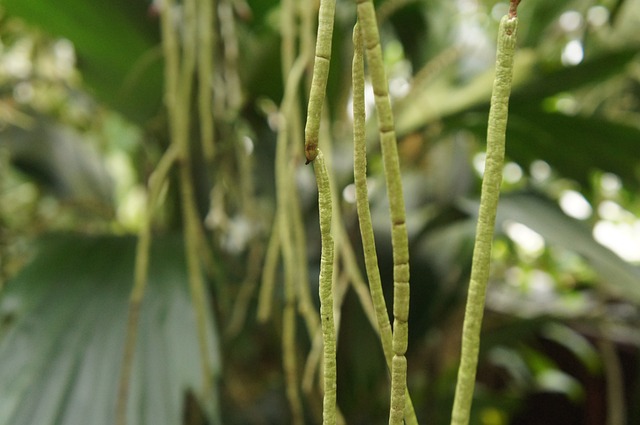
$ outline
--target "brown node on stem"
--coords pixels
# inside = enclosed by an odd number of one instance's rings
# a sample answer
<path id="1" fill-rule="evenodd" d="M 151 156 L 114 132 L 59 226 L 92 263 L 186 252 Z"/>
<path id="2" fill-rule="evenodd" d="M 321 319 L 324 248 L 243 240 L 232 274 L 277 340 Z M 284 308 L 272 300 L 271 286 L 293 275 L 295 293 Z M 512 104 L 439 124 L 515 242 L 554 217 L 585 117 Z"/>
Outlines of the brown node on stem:
<path id="1" fill-rule="evenodd" d="M 510 2 L 510 6 L 508 14 L 509 14 L 509 18 L 513 18 L 517 17 L 517 8 L 521 0 L 511 0 Z"/>
<path id="2" fill-rule="evenodd" d="M 306 160 L 305 165 L 307 165 L 315 160 L 318 154 L 318 146 L 317 142 L 314 142 L 310 141 L 305 144 L 305 154 Z"/>

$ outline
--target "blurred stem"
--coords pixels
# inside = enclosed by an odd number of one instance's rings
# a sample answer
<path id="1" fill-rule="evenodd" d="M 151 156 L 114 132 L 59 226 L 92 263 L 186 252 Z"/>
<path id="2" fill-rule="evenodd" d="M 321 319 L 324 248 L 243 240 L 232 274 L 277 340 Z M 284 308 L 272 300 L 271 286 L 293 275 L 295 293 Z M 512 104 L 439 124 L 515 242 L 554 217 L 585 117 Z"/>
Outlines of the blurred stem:
<path id="1" fill-rule="evenodd" d="M 262 278 L 258 300 L 257 319 L 260 323 L 265 323 L 270 317 L 272 309 L 272 305 L 273 293 L 275 285 L 275 277 L 280 251 L 280 234 L 277 216 L 273 224 L 270 238 L 268 244 L 263 267 Z"/>
<path id="2" fill-rule="evenodd" d="M 598 346 L 602 356 L 605 372 L 607 392 L 607 425 L 622 425 L 628 422 L 625 413 L 627 410 L 625 405 L 624 382 L 621 364 L 613 342 L 611 341 L 606 332 L 602 332 L 602 337 L 599 339 Z"/>
<path id="3" fill-rule="evenodd" d="M 151 231 L 154 210 L 158 201 L 161 190 L 173 165 L 177 158 L 177 149 L 172 144 L 160 160 L 149 180 L 149 191 L 143 223 L 138 235 L 134 271 L 134 282 L 129 301 L 128 318 L 123 357 L 120 373 L 118 395 L 116 411 L 116 425 L 126 425 L 126 416 L 131 378 L 141 306 L 147 286 L 150 250 L 152 236 Z"/>
<path id="4" fill-rule="evenodd" d="M 353 77 L 353 105 L 354 149 L 354 180 L 356 191 L 356 204 L 367 273 L 371 298 L 373 302 L 377 327 L 381 340 L 382 346 L 389 371 L 391 371 L 393 354 L 392 343 L 392 333 L 382 287 L 375 244 L 375 240 L 368 198 L 367 177 L 365 97 L 364 60 L 363 42 L 359 24 L 355 25 L 353 32 L 354 54 L 352 69 Z M 406 390 L 404 416 L 406 424 L 418 424 L 417 419 L 411 398 Z"/>
<path id="5" fill-rule="evenodd" d="M 214 140 L 215 132 L 213 114 L 213 95 L 214 47 L 215 21 L 214 16 L 215 4 L 215 0 L 198 0 L 198 13 L 197 28 L 199 40 L 198 57 L 198 103 L 199 107 L 201 140 L 203 152 L 206 160 L 210 163 L 214 160 L 215 146 Z"/>
<path id="6" fill-rule="evenodd" d="M 503 17 L 499 25 L 496 71 L 490 108 L 488 130 L 486 159 L 481 194 L 468 295 L 462 333 L 461 361 L 459 368 L 451 421 L 452 425 L 468 425 L 474 389 L 487 283 L 489 277 L 492 242 L 500 190 L 504 160 L 506 127 L 508 114 L 508 104 L 511 88 L 513 65 L 518 19 L 515 15 L 515 7 L 519 1 L 512 1 L 512 7 L 508 16 Z"/>
<path id="7" fill-rule="evenodd" d="M 389 199 L 394 269 L 394 306 L 393 310 L 394 318 L 392 345 L 393 354 L 391 376 L 391 393 L 389 425 L 400 425 L 404 419 L 407 364 L 405 355 L 408 342 L 408 322 L 410 289 L 409 280 L 409 260 L 408 237 L 406 226 L 405 208 L 393 116 L 388 90 L 388 85 L 382 53 L 373 0 L 356 0 L 358 20 L 360 24 L 375 98 L 387 191 Z"/>
<path id="8" fill-rule="evenodd" d="M 304 58 L 300 57 L 293 63 L 295 39 L 295 34 L 291 31 L 283 29 L 283 72 L 285 76 L 285 93 L 280 107 L 278 137 L 276 151 L 276 188 L 277 204 L 276 219 L 274 230 L 278 232 L 279 244 L 282 254 L 284 269 L 284 286 L 285 302 L 283 316 L 283 359 L 286 379 L 287 393 L 294 423 L 302 424 L 304 420 L 303 416 L 302 405 L 299 394 L 299 383 L 296 357 L 297 351 L 295 343 L 296 303 L 297 281 L 300 277 L 299 267 L 294 246 L 295 241 L 291 226 L 292 220 L 292 192 L 296 190 L 294 183 L 294 173 L 293 164 L 289 155 L 292 123 L 295 119 L 298 87 L 303 75 L 305 64 Z M 283 18 L 288 24 L 283 26 L 293 26 L 295 11 L 293 3 L 289 0 L 283 4 Z"/>

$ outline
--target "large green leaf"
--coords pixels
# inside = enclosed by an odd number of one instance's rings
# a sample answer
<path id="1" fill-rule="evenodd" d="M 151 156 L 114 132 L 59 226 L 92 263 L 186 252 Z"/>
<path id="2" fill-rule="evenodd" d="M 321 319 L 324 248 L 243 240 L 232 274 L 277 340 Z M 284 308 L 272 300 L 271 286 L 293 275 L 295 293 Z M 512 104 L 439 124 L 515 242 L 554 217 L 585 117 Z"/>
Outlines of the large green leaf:
<path id="1" fill-rule="evenodd" d="M 129 237 L 58 236 L 49 237 L 40 243 L 34 259 L 8 286 L 0 299 L 0 316 L 5 329 L 0 346 L 0 425 L 87 425 L 113 424 L 128 305 L 128 296 L 132 283 L 135 240 Z M 182 405 L 186 390 L 191 389 L 197 394 L 203 381 L 196 332 L 195 317 L 187 288 L 184 257 L 179 238 L 164 239 L 155 243 L 152 252 L 148 291 L 142 307 L 128 414 L 129 424 L 181 425 Z M 217 375 L 219 371 L 218 347 L 212 333 L 210 361 Z M 215 417 L 211 423 L 219 423 Z"/>
<path id="2" fill-rule="evenodd" d="M 640 184 L 637 177 L 638 164 L 637 153 L 640 148 L 640 128 L 610 121 L 597 117 L 567 115 L 559 113 L 547 112 L 537 108 L 515 108 L 510 112 L 507 133 L 507 156 L 526 167 L 534 160 L 542 159 L 551 165 L 560 175 L 573 179 L 587 187 L 590 185 L 592 173 L 597 170 L 609 172 L 619 175 L 629 188 L 638 188 Z M 458 123 L 475 133 L 480 140 L 485 139 L 487 128 L 486 115 L 479 113 L 465 115 Z"/>
<path id="3" fill-rule="evenodd" d="M 113 0 L 109 2 L 77 0 L 63 0 L 52 2 L 45 2 L 38 0 L 4 0 L 3 6 L 10 15 L 17 16 L 53 35 L 64 37 L 72 41 L 77 51 L 79 65 L 84 80 L 98 98 L 131 119 L 140 123 L 145 121 L 156 114 L 160 106 L 162 93 L 162 65 L 159 47 L 158 21 L 148 13 L 149 2 L 141 0 Z"/>
<path id="4" fill-rule="evenodd" d="M 593 237 L 589 228 L 583 223 L 564 214 L 557 205 L 547 199 L 533 193 L 517 193 L 501 197 L 497 218 L 497 224 L 509 220 L 522 223 L 541 235 L 547 242 L 567 249 L 582 255 L 600 276 L 601 289 L 613 297 L 621 297 L 640 305 L 640 269 L 626 262 L 610 250 L 597 242 Z M 475 213 L 477 206 L 472 204 L 466 204 L 465 209 Z"/>

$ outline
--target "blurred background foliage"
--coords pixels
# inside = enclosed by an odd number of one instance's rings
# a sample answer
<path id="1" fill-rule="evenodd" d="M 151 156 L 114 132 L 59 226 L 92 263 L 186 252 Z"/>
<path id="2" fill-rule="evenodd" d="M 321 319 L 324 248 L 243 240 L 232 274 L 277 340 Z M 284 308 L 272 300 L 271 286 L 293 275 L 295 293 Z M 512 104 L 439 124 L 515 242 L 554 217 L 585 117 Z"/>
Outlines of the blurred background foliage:
<path id="1" fill-rule="evenodd" d="M 640 123 L 640 1 L 634 0 L 523 1 L 507 139 L 507 157 L 473 417 L 475 424 L 640 424 Z M 167 117 L 162 105 L 163 69 L 157 2 L 118 0 L 108 2 L 5 0 L 0 4 L 0 413 L 0 424 L 84 424 L 89 416 L 108 420 L 122 354 L 111 345 L 101 349 L 100 334 L 120 348 L 123 340 L 126 291 L 133 280 L 131 235 L 141 227 L 149 175 L 168 145 Z M 269 324 L 255 323 L 257 288 L 275 208 L 274 171 L 277 112 L 283 93 L 280 47 L 280 3 L 276 0 L 219 0 L 215 69 L 211 81 L 216 132 L 216 156 L 212 163 L 196 160 L 193 181 L 213 260 L 206 272 L 211 288 L 212 339 L 224 342 L 211 353 L 221 401 L 199 399 L 193 330 L 189 330 L 191 308 L 180 289 L 186 286 L 182 249 L 170 235 L 154 242 L 155 265 L 138 354 L 139 379 L 130 411 L 131 423 L 172 423 L 281 424 L 290 422 L 281 363 L 281 318 L 277 308 Z M 409 388 L 421 423 L 448 424 L 459 351 L 459 341 L 477 207 L 498 21 L 509 5 L 491 0 L 376 0 L 397 125 L 410 233 L 412 277 L 409 360 Z M 349 290 L 342 305 L 338 357 L 338 402 L 349 424 L 386 423 L 388 380 L 381 350 L 354 293 Z M 347 234 L 360 254 L 351 162 L 350 82 L 351 30 L 356 16 L 353 1 L 338 1 L 327 109 L 333 145 L 332 171 Z M 369 133 L 370 193 L 383 281 L 391 296 L 391 252 L 380 154 L 372 121 Z M 309 286 L 316 294 L 319 248 L 315 186 L 310 168 L 302 166 L 302 142 L 293 160 L 308 243 Z M 153 224 L 157 235 L 181 233 L 178 189 L 173 177 L 162 192 L 164 201 Z M 315 393 L 303 399 L 308 423 L 318 423 L 319 399 Z M 309 336 L 299 330 L 298 357 L 302 365 L 310 348 Z M 276 305 L 282 305 L 282 292 L 277 290 Z"/>

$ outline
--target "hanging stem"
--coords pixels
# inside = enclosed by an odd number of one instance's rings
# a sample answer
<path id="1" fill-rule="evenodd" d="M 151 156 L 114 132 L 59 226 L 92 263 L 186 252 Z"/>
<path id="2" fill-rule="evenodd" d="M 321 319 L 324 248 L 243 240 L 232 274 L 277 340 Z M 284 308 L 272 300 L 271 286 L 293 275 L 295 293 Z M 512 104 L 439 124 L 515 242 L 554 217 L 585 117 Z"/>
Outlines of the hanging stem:
<path id="1" fill-rule="evenodd" d="M 316 158 L 318 151 L 318 141 L 320 124 L 330 64 L 335 8 L 335 0 L 321 0 L 320 4 L 318 22 L 318 28 L 313 73 L 307 115 L 307 119 L 305 129 L 305 148 L 306 164 L 308 164 Z"/>
<path id="2" fill-rule="evenodd" d="M 149 194 L 143 223 L 138 235 L 134 269 L 134 284 L 130 295 L 125 345 L 119 381 L 118 399 L 116 409 L 116 425 L 126 425 L 126 415 L 133 364 L 141 306 L 146 291 L 149 265 L 149 253 L 152 239 L 151 230 L 154 210 L 157 204 L 161 189 L 165 182 L 173 164 L 177 158 L 177 152 L 174 146 L 170 146 L 159 162 L 149 180 Z"/>
<path id="3" fill-rule="evenodd" d="M 364 91 L 365 82 L 364 75 L 364 57 L 362 36 L 359 23 L 353 29 L 354 55 L 352 69 L 353 101 L 354 151 L 354 179 L 356 190 L 356 204 L 365 260 L 365 265 L 369 284 L 369 288 L 374 307 L 377 324 L 385 357 L 389 369 L 391 372 L 393 355 L 392 342 L 392 333 L 382 287 L 375 244 L 375 240 L 368 198 L 367 178 L 366 137 L 366 121 Z M 413 405 L 407 390 L 405 395 L 406 399 L 404 416 L 407 424 L 418 425 Z"/>
<path id="4" fill-rule="evenodd" d="M 518 22 L 516 11 L 519 0 L 512 0 L 509 14 L 503 17 L 499 25 L 496 70 L 489 115 L 486 159 L 481 194 L 470 280 L 462 334 L 461 361 L 459 368 L 451 421 L 451 425 L 467 425 L 469 421 L 474 388 L 487 283 L 489 276 L 492 243 L 504 161 L 506 128 L 508 113 L 508 104 L 511 88 L 514 55 Z"/>
<path id="5" fill-rule="evenodd" d="M 331 234 L 332 209 L 331 192 L 328 174 L 322 153 L 318 151 L 314 166 L 317 181 L 321 238 L 322 242 L 319 286 L 321 326 L 324 346 L 324 384 L 323 425 L 332 425 L 336 423 L 336 340 L 334 320 L 332 287 L 334 259 L 334 243 Z"/>
<path id="6" fill-rule="evenodd" d="M 215 131 L 213 116 L 213 95 L 212 90 L 213 86 L 214 42 L 215 27 L 214 12 L 215 7 L 214 0 L 202 0 L 198 2 L 198 13 L 197 30 L 199 39 L 198 58 L 198 102 L 200 118 L 200 127 L 202 148 L 206 160 L 210 162 L 213 161 L 215 152 L 214 135 Z"/>
<path id="7" fill-rule="evenodd" d="M 394 319 L 392 342 L 393 355 L 391 377 L 391 403 L 389 421 L 389 425 L 401 425 L 404 416 L 407 366 L 405 354 L 408 342 L 409 286 L 409 254 L 404 202 L 393 116 L 390 100 L 374 6 L 372 0 L 356 0 L 358 20 L 362 26 L 362 32 L 373 88 L 377 113 L 386 183 L 390 206 L 391 226 L 394 268 L 394 305 L 393 309 Z"/>

